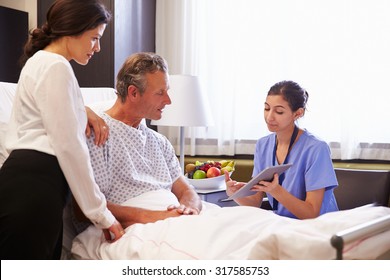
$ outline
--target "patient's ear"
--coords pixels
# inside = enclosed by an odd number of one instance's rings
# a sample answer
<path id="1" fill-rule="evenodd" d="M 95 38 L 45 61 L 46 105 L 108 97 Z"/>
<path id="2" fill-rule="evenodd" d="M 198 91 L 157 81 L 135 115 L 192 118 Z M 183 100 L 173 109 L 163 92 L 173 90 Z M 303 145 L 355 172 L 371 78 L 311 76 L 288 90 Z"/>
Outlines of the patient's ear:
<path id="1" fill-rule="evenodd" d="M 135 98 L 137 95 L 138 91 L 137 87 L 133 86 L 135 85 L 130 85 L 127 90 L 127 97 L 130 98 Z"/>

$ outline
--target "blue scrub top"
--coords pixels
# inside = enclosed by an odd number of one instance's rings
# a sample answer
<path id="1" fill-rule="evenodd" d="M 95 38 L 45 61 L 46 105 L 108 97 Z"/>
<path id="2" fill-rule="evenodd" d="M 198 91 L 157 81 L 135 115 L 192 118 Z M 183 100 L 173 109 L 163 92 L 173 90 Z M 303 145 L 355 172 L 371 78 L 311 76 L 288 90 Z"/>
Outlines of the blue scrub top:
<path id="1" fill-rule="evenodd" d="M 320 214 L 339 210 L 337 204 L 333 191 L 338 184 L 331 158 L 330 149 L 326 142 L 319 139 L 305 130 L 294 145 L 289 154 L 288 163 L 294 164 L 285 173 L 285 177 L 282 186 L 290 193 L 301 200 L 305 200 L 306 196 L 306 192 L 315 190 L 325 188 L 325 192 Z M 269 135 L 259 139 L 256 144 L 256 149 L 254 157 L 254 167 L 252 176 L 256 175 L 264 169 L 273 165 L 273 154 L 275 143 L 275 133 Z M 274 212 L 279 215 L 293 218 L 297 218 L 279 202 L 278 209 Z M 274 201 L 272 196 L 266 193 L 272 206 Z"/>

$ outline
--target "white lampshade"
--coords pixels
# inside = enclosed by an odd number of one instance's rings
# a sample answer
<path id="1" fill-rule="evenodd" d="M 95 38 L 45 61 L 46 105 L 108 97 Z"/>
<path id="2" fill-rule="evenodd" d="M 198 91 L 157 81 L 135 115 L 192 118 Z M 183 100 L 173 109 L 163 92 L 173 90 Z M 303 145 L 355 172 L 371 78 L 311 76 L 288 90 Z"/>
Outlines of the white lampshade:
<path id="1" fill-rule="evenodd" d="M 214 124 L 209 103 L 207 98 L 202 91 L 198 77 L 187 75 L 170 75 L 169 80 L 169 89 L 168 93 L 171 99 L 171 104 L 165 107 L 160 120 L 152 120 L 150 124 L 161 126 L 176 126 L 180 127 L 180 163 L 182 171 L 184 171 L 184 127 L 212 126 Z"/>
<path id="2" fill-rule="evenodd" d="M 170 88 L 168 92 L 172 103 L 166 106 L 162 114 L 162 118 L 159 120 L 152 120 L 151 125 L 168 126 L 182 126 L 187 127 L 210 126 L 214 125 L 209 103 L 207 98 L 202 91 L 198 77 L 187 75 L 170 75 L 169 80 L 169 84 Z"/>

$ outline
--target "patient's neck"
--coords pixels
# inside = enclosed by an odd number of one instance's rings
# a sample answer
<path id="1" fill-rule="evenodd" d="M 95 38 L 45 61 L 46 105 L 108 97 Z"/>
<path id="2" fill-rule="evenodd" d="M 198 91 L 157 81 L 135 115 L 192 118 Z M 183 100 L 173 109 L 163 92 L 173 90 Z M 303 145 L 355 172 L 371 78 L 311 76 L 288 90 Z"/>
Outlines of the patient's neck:
<path id="1" fill-rule="evenodd" d="M 107 114 L 114 119 L 119 121 L 125 123 L 125 124 L 135 128 L 138 128 L 143 118 L 138 117 L 132 114 L 132 110 L 127 109 L 125 105 L 120 102 L 119 98 L 118 98 L 115 103 L 110 109 L 105 112 Z"/>

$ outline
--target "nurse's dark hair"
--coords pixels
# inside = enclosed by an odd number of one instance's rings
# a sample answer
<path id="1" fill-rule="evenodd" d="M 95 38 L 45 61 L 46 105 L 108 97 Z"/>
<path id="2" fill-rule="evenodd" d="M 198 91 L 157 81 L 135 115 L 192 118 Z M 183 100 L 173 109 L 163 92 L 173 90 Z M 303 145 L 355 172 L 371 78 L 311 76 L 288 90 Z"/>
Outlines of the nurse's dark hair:
<path id="1" fill-rule="evenodd" d="M 269 90 L 268 95 L 281 95 L 288 103 L 290 107 L 293 112 L 297 111 L 300 107 L 306 110 L 306 105 L 309 96 L 306 90 L 301 87 L 298 83 L 291 81 L 282 81 L 273 85 Z"/>
<path id="2" fill-rule="evenodd" d="M 46 21 L 40 28 L 36 28 L 29 32 L 29 38 L 24 47 L 24 53 L 19 61 L 23 66 L 26 61 L 38 51 L 43 49 L 52 42 L 64 36 L 75 36 L 80 35 L 86 31 L 93 29 L 102 24 L 107 24 L 111 19 L 111 13 L 99 0 L 56 0 L 49 9 L 46 16 Z"/>

